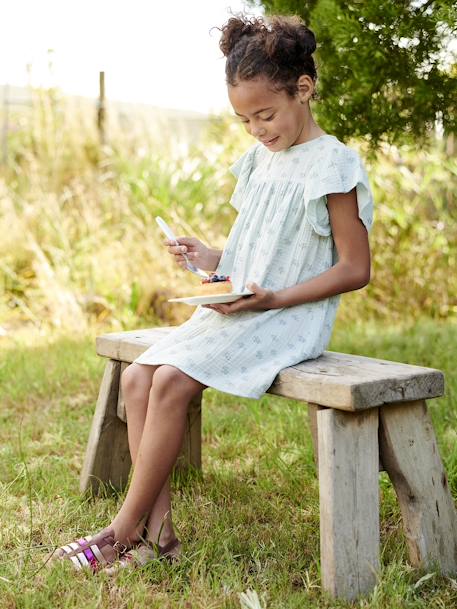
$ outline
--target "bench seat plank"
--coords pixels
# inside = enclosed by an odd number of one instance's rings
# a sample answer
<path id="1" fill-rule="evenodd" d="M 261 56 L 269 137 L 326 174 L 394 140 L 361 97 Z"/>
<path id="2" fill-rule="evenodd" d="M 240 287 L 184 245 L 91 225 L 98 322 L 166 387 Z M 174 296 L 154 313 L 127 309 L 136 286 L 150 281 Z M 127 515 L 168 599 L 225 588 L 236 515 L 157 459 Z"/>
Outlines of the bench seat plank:
<path id="1" fill-rule="evenodd" d="M 268 393 L 296 400 L 310 402 L 324 406 L 349 411 L 360 411 L 388 404 L 434 398 L 444 395 L 444 376 L 442 372 L 434 369 L 361 356 L 326 351 L 316 360 L 309 360 L 283 370 L 277 376 Z M 107 334 L 97 337 L 96 345 L 98 355 L 125 362 L 132 362 L 151 345 L 165 336 L 173 328 L 161 327 L 127 332 Z"/>

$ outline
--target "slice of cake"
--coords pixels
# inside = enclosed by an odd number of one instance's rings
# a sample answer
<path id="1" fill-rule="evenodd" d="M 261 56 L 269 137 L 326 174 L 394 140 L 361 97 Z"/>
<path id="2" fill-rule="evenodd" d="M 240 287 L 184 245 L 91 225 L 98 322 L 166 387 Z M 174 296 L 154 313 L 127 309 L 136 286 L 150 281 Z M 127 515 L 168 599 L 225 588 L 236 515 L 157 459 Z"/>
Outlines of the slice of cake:
<path id="1" fill-rule="evenodd" d="M 230 293 L 234 290 L 229 276 L 219 275 L 212 273 L 209 278 L 203 279 L 200 286 L 196 289 L 197 295 L 216 295 Z"/>

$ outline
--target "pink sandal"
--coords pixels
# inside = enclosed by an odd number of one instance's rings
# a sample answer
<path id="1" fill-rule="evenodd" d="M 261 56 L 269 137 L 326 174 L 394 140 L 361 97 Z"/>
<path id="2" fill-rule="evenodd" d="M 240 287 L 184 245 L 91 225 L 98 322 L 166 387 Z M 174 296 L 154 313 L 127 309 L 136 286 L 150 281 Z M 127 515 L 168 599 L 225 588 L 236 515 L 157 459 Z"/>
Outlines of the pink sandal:
<path id="1" fill-rule="evenodd" d="M 112 564 L 126 554 L 128 547 L 114 539 L 114 531 L 110 529 L 101 532 L 94 536 L 87 536 L 65 545 L 57 549 L 53 554 L 53 559 L 59 559 L 63 560 L 67 559 L 71 560 L 75 568 L 79 570 L 89 568 L 94 573 Z M 110 547 L 114 550 L 112 559 L 110 560 L 105 557 L 101 551 L 106 546 Z M 55 554 L 60 550 L 61 554 Z"/>

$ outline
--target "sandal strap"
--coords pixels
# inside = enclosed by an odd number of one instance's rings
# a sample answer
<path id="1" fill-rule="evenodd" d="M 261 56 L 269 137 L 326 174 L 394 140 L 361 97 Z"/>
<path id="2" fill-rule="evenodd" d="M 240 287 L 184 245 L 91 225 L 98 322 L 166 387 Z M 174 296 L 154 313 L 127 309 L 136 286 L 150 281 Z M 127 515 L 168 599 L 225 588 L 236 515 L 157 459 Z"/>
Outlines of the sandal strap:
<path id="1" fill-rule="evenodd" d="M 101 565 L 106 565 L 107 561 L 96 544 L 92 545 L 91 544 L 91 549 L 93 552 L 98 561 Z"/>
<path id="2" fill-rule="evenodd" d="M 180 542 L 178 538 L 175 538 L 163 546 L 151 540 L 145 540 L 141 543 L 148 546 L 155 551 L 158 556 L 164 556 L 176 547 Z"/>
<path id="3" fill-rule="evenodd" d="M 101 533 L 94 536 L 88 536 L 85 538 L 81 538 L 74 542 L 66 545 L 70 546 L 74 555 L 78 553 L 82 552 L 89 547 L 95 545 L 100 549 L 107 545 L 114 547 L 115 551 L 120 551 L 117 546 L 118 542 L 115 542 L 113 535 L 111 530 Z M 124 548 L 123 544 L 118 544 Z"/>
<path id="4" fill-rule="evenodd" d="M 164 555 L 168 553 L 176 547 L 180 542 L 177 537 L 170 541 L 170 542 L 163 546 L 158 545 L 159 555 Z"/>
<path id="5" fill-rule="evenodd" d="M 65 554 L 65 557 L 70 559 L 77 568 L 81 569 L 85 567 L 90 567 L 93 572 L 98 570 L 109 563 L 101 551 L 102 548 L 108 545 L 113 549 L 118 558 L 122 557 L 128 550 L 127 546 L 118 541 L 114 541 L 113 532 L 110 530 L 98 535 L 85 537 L 61 547 Z"/>
<path id="6" fill-rule="evenodd" d="M 70 559 L 76 568 L 80 570 L 82 567 L 82 563 L 74 553 L 74 552 L 73 548 L 69 545 L 65 545 L 60 548 L 64 551 L 66 557 Z"/>
<path id="7" fill-rule="evenodd" d="M 90 564 L 84 553 L 79 549 L 80 547 L 77 542 L 73 542 L 68 544 L 73 550 L 72 554 L 69 554 L 69 557 L 76 566 L 75 558 L 79 563 L 79 568 L 88 567 Z"/>

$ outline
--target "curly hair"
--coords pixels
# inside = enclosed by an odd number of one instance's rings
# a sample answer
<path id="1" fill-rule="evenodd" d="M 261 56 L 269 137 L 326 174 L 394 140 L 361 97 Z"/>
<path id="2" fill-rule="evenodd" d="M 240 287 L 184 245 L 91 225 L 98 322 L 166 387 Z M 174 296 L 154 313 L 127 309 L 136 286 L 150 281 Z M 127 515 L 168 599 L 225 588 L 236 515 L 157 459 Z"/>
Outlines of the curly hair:
<path id="1" fill-rule="evenodd" d="M 267 20 L 261 17 L 238 16 L 230 18 L 226 24 L 219 29 L 222 33 L 219 45 L 222 52 L 227 57 L 225 69 L 227 84 L 234 86 L 241 80 L 250 80 L 260 76 L 266 76 L 278 90 L 285 90 L 291 97 L 297 93 L 297 80 L 301 75 L 307 74 L 316 82 L 317 72 L 312 55 L 316 49 L 316 42 L 314 34 L 299 17 L 274 16 Z"/>

